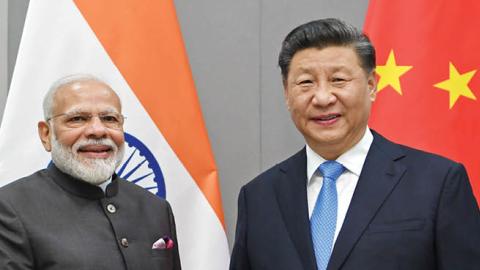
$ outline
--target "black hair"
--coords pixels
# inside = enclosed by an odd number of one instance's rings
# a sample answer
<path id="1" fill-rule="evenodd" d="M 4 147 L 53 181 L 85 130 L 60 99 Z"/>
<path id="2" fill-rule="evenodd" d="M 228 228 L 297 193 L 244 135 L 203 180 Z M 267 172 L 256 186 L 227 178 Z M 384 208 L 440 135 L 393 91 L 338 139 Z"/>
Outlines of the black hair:
<path id="1" fill-rule="evenodd" d="M 368 74 L 374 70 L 376 64 L 375 49 L 367 36 L 356 28 L 338 19 L 332 18 L 326 18 L 309 22 L 299 26 L 292 30 L 286 37 L 283 42 L 278 61 L 281 70 L 283 81 L 287 80 L 290 64 L 293 57 L 298 51 L 309 48 L 316 48 L 321 49 L 332 46 L 351 46 L 355 51 L 360 60 L 360 64 L 364 71 Z"/>

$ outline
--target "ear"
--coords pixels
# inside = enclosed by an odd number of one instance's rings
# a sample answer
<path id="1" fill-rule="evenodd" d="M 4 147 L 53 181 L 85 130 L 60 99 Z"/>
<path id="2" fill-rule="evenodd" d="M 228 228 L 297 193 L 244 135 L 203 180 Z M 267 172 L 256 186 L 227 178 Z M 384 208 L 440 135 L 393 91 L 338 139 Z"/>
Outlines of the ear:
<path id="1" fill-rule="evenodd" d="M 43 145 L 46 151 L 50 153 L 51 149 L 50 133 L 54 131 L 50 129 L 52 128 L 50 126 L 46 121 L 40 121 L 37 126 L 38 128 L 38 134 Z"/>
<path id="2" fill-rule="evenodd" d="M 375 74 L 375 73 L 374 69 L 368 76 L 367 81 L 367 85 L 369 92 L 370 99 L 372 102 L 375 101 L 377 92 L 377 82 Z"/>

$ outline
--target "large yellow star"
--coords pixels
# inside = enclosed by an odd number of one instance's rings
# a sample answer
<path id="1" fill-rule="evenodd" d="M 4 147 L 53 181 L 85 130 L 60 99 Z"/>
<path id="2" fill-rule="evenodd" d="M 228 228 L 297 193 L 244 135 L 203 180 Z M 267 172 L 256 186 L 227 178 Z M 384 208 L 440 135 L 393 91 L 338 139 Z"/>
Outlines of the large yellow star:
<path id="1" fill-rule="evenodd" d="M 463 96 L 470 99 L 476 100 L 476 98 L 472 91 L 469 87 L 468 84 L 476 72 L 476 69 L 463 74 L 460 74 L 454 65 L 450 61 L 449 66 L 449 74 L 450 78 L 434 85 L 436 87 L 449 92 L 449 106 L 450 110 L 453 107 L 460 96 Z"/>
<path id="2" fill-rule="evenodd" d="M 378 91 L 379 92 L 389 85 L 397 92 L 402 96 L 402 92 L 400 84 L 400 76 L 401 76 L 412 68 L 412 66 L 397 66 L 394 53 L 392 48 L 389 54 L 386 65 L 376 67 L 376 72 L 380 77 L 377 87 Z"/>

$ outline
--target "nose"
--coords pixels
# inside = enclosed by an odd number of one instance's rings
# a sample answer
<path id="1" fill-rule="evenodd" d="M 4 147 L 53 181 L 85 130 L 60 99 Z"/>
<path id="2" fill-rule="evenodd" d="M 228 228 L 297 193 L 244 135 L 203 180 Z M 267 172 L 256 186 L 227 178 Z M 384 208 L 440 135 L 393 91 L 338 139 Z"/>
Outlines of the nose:
<path id="1" fill-rule="evenodd" d="M 336 97 L 332 91 L 331 87 L 326 83 L 322 83 L 324 84 L 319 84 L 314 91 L 312 102 L 314 105 L 322 107 L 326 107 L 336 102 Z"/>
<path id="2" fill-rule="evenodd" d="M 107 128 L 102 122 L 98 116 L 93 116 L 90 120 L 85 128 L 85 136 L 88 138 L 102 138 L 106 137 L 108 129 Z"/>

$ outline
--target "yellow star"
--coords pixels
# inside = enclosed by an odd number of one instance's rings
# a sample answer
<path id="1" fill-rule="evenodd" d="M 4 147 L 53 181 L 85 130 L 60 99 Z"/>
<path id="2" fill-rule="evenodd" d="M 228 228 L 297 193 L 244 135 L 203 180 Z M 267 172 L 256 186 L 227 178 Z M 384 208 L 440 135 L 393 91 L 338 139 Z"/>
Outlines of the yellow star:
<path id="1" fill-rule="evenodd" d="M 450 62 L 449 65 L 449 74 L 450 78 L 434 85 L 436 87 L 449 92 L 449 106 L 450 110 L 453 107 L 460 96 L 463 96 L 470 99 L 477 100 L 473 93 L 471 89 L 469 88 L 468 84 L 476 72 L 476 69 L 460 75 L 455 66 Z"/>
<path id="2" fill-rule="evenodd" d="M 382 66 L 376 66 L 376 72 L 380 77 L 377 87 L 378 91 L 379 92 L 389 85 L 397 92 L 402 96 L 402 92 L 400 84 L 400 76 L 401 76 L 412 68 L 412 66 L 397 66 L 394 53 L 392 48 L 389 54 L 386 65 Z"/>

